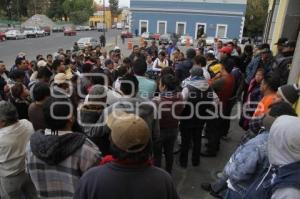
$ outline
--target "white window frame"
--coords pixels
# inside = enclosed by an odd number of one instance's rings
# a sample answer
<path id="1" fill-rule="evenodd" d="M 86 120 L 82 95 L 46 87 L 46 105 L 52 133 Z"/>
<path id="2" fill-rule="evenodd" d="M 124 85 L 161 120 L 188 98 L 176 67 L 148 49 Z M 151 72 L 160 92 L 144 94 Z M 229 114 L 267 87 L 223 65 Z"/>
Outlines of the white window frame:
<path id="1" fill-rule="evenodd" d="M 144 22 L 148 23 L 147 24 L 147 31 L 145 32 L 149 32 L 149 20 L 139 20 L 139 35 L 141 35 L 141 24 Z"/>
<path id="2" fill-rule="evenodd" d="M 195 39 L 197 39 L 197 37 L 198 25 L 204 25 L 204 33 L 207 34 L 206 32 L 207 28 L 207 23 L 198 23 L 198 21 L 195 25 Z"/>
<path id="3" fill-rule="evenodd" d="M 176 28 L 175 33 L 178 34 L 178 26 L 179 24 L 183 24 L 184 26 L 184 35 L 186 35 L 186 31 L 187 23 L 185 22 L 176 22 Z"/>
<path id="4" fill-rule="evenodd" d="M 167 23 L 168 25 L 167 21 L 164 21 L 161 20 L 157 21 L 157 33 L 159 33 L 159 25 L 160 23 L 164 23 L 165 25 L 164 35 L 165 34 L 167 33 Z"/>
<path id="5" fill-rule="evenodd" d="M 218 33 L 220 25 L 221 26 L 225 26 L 225 37 L 223 38 L 227 38 L 228 25 L 226 24 L 216 24 L 216 30 L 215 37 L 218 37 Z"/>

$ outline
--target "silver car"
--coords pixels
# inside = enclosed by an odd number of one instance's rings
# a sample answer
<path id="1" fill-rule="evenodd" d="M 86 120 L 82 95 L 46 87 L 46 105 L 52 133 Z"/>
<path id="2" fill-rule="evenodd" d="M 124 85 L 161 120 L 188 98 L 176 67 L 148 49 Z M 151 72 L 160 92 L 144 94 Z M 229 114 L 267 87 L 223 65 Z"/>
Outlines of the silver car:
<path id="1" fill-rule="evenodd" d="M 92 37 L 83 37 L 85 38 L 80 38 L 77 42 L 78 45 L 80 49 L 85 49 L 83 48 L 90 47 L 90 45 L 93 49 L 97 47 L 98 45 L 99 47 L 99 43 L 98 40 Z"/>
<path id="2" fill-rule="evenodd" d="M 15 40 L 20 39 L 24 39 L 26 38 L 26 34 L 25 33 L 20 31 L 21 30 L 10 30 L 5 33 L 6 39 L 17 39 Z"/>

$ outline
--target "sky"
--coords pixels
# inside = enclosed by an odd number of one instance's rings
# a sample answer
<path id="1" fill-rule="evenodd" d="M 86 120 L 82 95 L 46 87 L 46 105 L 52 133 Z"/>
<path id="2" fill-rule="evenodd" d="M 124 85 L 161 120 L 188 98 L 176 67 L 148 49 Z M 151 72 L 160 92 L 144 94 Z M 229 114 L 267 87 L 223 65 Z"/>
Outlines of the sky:
<path id="1" fill-rule="evenodd" d="M 131 0 L 119 0 L 119 6 L 122 7 L 126 6 L 129 7 L 129 1 Z M 109 2 L 108 4 L 109 0 L 105 0 L 106 6 L 110 5 L 109 4 Z M 102 2 L 102 0 L 94 0 L 99 3 L 100 2 Z"/>

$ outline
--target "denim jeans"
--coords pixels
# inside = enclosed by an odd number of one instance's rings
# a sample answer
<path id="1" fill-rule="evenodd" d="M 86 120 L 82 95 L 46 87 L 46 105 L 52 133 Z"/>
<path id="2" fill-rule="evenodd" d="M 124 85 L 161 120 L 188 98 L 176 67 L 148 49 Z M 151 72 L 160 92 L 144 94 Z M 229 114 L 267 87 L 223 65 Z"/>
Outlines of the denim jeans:
<path id="1" fill-rule="evenodd" d="M 31 180 L 29 175 L 24 172 L 21 173 L 15 176 L 4 177 L 0 177 L 0 195 L 1 199 L 19 199 L 23 198 L 30 199 L 37 199 L 37 193 L 35 188 Z"/>
<path id="2" fill-rule="evenodd" d="M 164 152 L 166 163 L 166 171 L 170 173 L 172 172 L 173 162 L 173 155 L 174 145 L 178 135 L 178 129 L 160 129 L 160 137 L 157 141 L 154 148 L 154 165 L 158 167 L 161 167 L 162 156 L 162 152 Z"/>

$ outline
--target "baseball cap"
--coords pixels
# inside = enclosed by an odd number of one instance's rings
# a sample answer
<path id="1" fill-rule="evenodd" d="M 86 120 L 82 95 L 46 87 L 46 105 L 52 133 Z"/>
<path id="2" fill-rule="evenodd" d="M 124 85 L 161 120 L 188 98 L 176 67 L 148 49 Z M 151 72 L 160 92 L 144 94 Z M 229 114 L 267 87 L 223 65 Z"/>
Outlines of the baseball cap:
<path id="1" fill-rule="evenodd" d="M 67 80 L 71 80 L 70 79 L 65 73 L 59 73 L 55 75 L 54 79 L 54 83 L 57 84 L 61 84 L 66 83 Z"/>
<path id="2" fill-rule="evenodd" d="M 131 113 L 127 113 L 122 111 L 114 111 L 108 116 L 106 124 L 110 128 L 111 132 L 111 137 L 112 141 L 119 149 L 128 153 L 135 153 L 143 151 L 146 147 L 150 140 L 151 135 L 150 130 L 147 123 L 143 119 L 137 115 Z"/>
<path id="3" fill-rule="evenodd" d="M 216 64 L 212 66 L 211 65 L 210 70 L 215 74 L 216 74 L 220 72 L 222 67 L 222 65 L 220 64 Z"/>
<path id="4" fill-rule="evenodd" d="M 283 45 L 286 41 L 287 43 L 288 39 L 284 37 L 282 37 L 278 39 L 277 43 L 274 44 L 276 45 Z"/>
<path id="5" fill-rule="evenodd" d="M 231 55 L 233 49 L 230 47 L 224 46 L 226 47 L 222 47 L 219 51 L 220 52 L 222 52 L 226 54 Z"/>

